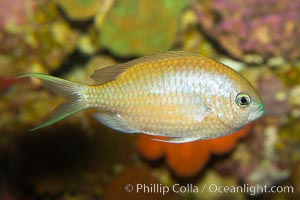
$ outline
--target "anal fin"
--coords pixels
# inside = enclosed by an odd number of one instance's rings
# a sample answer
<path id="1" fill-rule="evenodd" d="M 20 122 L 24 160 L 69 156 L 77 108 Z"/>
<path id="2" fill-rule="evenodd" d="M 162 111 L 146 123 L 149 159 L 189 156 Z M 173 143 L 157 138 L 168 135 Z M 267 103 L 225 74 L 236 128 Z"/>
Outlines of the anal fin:
<path id="1" fill-rule="evenodd" d="M 152 140 L 158 141 L 160 142 L 173 143 L 177 144 L 182 143 L 192 142 L 200 139 L 202 138 L 194 137 L 187 138 L 183 137 L 175 137 L 173 138 L 172 138 L 164 140 L 157 139 L 153 138 Z"/>
<path id="2" fill-rule="evenodd" d="M 94 113 L 93 115 L 98 121 L 107 126 L 115 130 L 126 133 L 137 133 L 140 131 L 130 128 L 127 124 L 121 117 L 120 115 L 112 113 L 106 112 L 102 112 L 104 113 L 96 112 L 98 113 Z"/>

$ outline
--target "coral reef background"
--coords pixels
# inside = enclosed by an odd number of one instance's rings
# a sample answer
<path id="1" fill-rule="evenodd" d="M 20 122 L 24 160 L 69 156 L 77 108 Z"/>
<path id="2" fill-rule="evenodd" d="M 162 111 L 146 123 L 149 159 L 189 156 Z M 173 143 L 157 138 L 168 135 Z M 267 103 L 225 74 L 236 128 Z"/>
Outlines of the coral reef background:
<path id="1" fill-rule="evenodd" d="M 0 199 L 70 199 L 179 199 L 300 199 L 300 48 L 299 44 L 300 28 L 300 1 L 284 0 L 182 0 L 178 1 L 170 0 L 38 0 L 0 0 Z M 16 79 L 15 77 L 26 73 L 35 72 L 50 74 L 76 81 L 94 83 L 88 76 L 98 68 L 126 61 L 136 57 L 168 50 L 181 50 L 193 52 L 208 56 L 232 67 L 247 77 L 258 90 L 264 101 L 266 112 L 265 116 L 236 134 L 214 140 L 200 141 L 179 145 L 161 143 L 150 140 L 149 136 L 118 133 L 98 123 L 92 116 L 93 110 L 81 112 L 54 125 L 34 132 L 27 131 L 44 121 L 61 99 L 46 90 L 40 81 L 32 79 Z M 258 193 L 254 195 L 247 193 L 185 192 L 179 193 L 169 192 L 163 196 L 159 193 L 146 193 L 127 192 L 123 189 L 128 183 L 133 185 L 138 183 L 157 184 L 170 187 L 175 184 L 185 185 L 192 184 L 200 188 L 205 184 L 213 183 L 219 185 L 240 186 L 245 184 L 249 186 L 264 185 L 268 188 L 275 186 L 292 186 L 293 192 Z"/>

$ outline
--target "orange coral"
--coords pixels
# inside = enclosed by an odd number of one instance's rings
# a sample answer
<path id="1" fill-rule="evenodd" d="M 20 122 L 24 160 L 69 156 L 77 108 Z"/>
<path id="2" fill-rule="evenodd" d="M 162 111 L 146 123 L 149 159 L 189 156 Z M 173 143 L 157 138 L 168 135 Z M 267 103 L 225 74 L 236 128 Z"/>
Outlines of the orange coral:
<path id="1" fill-rule="evenodd" d="M 221 155 L 229 152 L 233 150 L 237 143 L 239 139 L 247 135 L 250 131 L 252 126 L 251 125 L 247 125 L 249 126 L 246 126 L 242 129 L 233 134 L 222 137 L 209 140 L 207 141 L 210 143 L 210 147 L 211 153 L 218 155 Z"/>
<path id="2" fill-rule="evenodd" d="M 218 138 L 207 140 L 200 140 L 193 142 L 179 144 L 175 144 L 162 142 L 150 140 L 154 138 L 159 139 L 167 139 L 166 137 L 150 136 L 152 135 L 141 134 L 138 141 L 138 150 L 141 155 L 146 159 L 151 160 L 156 160 L 164 156 L 166 157 L 166 161 L 169 167 L 178 175 L 184 177 L 191 177 L 195 175 L 200 172 L 208 161 L 211 154 L 220 155 L 230 152 L 234 149 L 239 139 L 243 137 L 249 133 L 252 127 L 251 125 L 247 125 L 247 126 L 237 132 L 233 134 Z"/>
<path id="3" fill-rule="evenodd" d="M 189 177 L 194 175 L 202 169 L 210 158 L 210 148 L 209 143 L 208 143 L 204 140 L 199 140 L 199 141 L 187 143 L 177 144 L 166 143 L 164 146 L 165 146 L 166 156 L 166 161 L 176 174 L 177 174 L 184 177 Z"/>
<path id="4" fill-rule="evenodd" d="M 155 160 L 160 158 L 164 155 L 165 151 L 164 145 L 160 144 L 162 143 L 149 139 L 152 138 L 160 139 L 163 140 L 168 138 L 166 137 L 162 137 L 156 136 L 154 137 L 149 135 L 143 134 L 142 133 L 139 137 L 138 146 L 139 151 L 142 155 L 145 158 L 149 160 Z"/>

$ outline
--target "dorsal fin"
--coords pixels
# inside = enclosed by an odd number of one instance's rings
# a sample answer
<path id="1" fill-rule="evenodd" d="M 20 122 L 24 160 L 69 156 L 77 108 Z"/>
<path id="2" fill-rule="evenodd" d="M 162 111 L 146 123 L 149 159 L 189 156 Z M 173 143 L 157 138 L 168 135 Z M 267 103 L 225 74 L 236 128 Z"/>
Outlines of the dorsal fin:
<path id="1" fill-rule="evenodd" d="M 169 52 L 159 53 L 155 54 L 138 58 L 127 62 L 126 63 L 118 64 L 101 68 L 96 70 L 91 76 L 91 78 L 97 82 L 97 84 L 102 84 L 116 79 L 117 76 L 125 71 L 129 68 L 135 65 L 142 63 L 153 62 L 162 60 L 167 59 L 179 57 L 194 56 L 200 56 L 197 54 L 188 52 L 180 51 L 167 51 Z"/>

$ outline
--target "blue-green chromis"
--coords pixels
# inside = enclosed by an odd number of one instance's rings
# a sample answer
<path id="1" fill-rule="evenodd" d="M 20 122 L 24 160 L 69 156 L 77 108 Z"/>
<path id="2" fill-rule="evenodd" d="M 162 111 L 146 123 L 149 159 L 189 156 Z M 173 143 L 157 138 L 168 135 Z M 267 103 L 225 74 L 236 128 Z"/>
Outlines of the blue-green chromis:
<path id="1" fill-rule="evenodd" d="M 56 91 L 65 96 L 66 100 L 56 111 L 51 119 L 33 130 L 50 125 L 76 112 L 90 108 L 97 108 L 95 116 L 102 124 L 124 133 L 144 133 L 152 135 L 167 136 L 172 138 L 168 142 L 178 143 L 220 137 L 235 132 L 247 124 L 263 115 L 264 107 L 260 97 L 252 85 L 236 71 L 214 60 L 195 54 L 177 51 L 172 51 L 143 57 L 121 64 L 110 66 L 96 70 L 91 77 L 97 82 L 94 86 L 65 80 L 47 75 L 34 73 L 21 76 L 22 77 L 34 77 L 42 79 Z"/>

